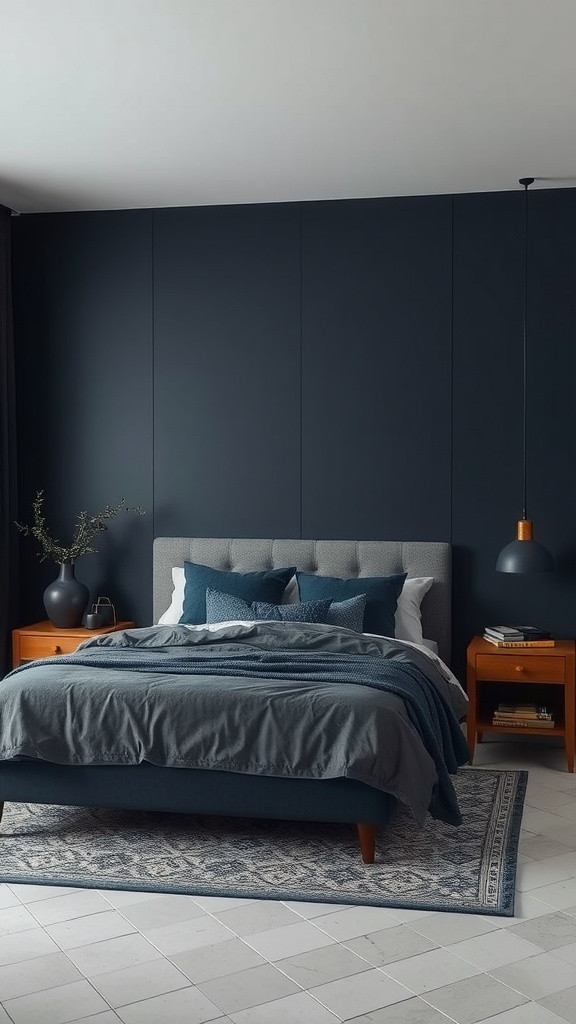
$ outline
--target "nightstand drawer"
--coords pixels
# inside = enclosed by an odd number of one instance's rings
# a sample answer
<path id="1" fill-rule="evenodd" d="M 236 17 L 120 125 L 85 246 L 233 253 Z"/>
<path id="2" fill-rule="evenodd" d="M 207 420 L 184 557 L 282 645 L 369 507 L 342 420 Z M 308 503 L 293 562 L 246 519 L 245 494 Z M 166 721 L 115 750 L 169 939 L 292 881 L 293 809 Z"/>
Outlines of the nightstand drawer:
<path id="1" fill-rule="evenodd" d="M 489 680 L 519 682 L 523 680 L 530 682 L 555 682 L 562 683 L 565 679 L 565 658 L 556 656 L 524 656 L 519 652 L 512 655 L 503 655 L 493 654 L 476 656 L 476 679 Z"/>
<path id="2" fill-rule="evenodd" d="M 82 641 L 82 637 L 74 636 L 59 636 L 49 637 L 20 635 L 19 645 L 20 661 L 41 659 L 74 652 Z"/>
<path id="3" fill-rule="evenodd" d="M 70 654 L 76 651 L 82 642 L 95 636 L 132 628 L 136 625 L 133 621 L 121 620 L 112 625 L 93 630 L 81 626 L 68 630 L 55 628 L 48 619 L 34 624 L 14 629 L 12 635 L 13 668 L 17 667 L 22 663 L 61 655 Z"/>

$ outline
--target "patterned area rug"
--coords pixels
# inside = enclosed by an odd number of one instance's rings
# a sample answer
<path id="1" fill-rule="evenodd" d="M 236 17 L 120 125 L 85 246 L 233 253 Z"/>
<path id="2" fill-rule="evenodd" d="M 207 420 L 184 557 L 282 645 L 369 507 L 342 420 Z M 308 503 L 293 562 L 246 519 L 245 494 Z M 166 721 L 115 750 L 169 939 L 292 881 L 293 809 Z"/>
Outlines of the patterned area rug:
<path id="1" fill-rule="evenodd" d="M 509 916 L 513 914 L 517 848 L 528 772 L 466 768 L 459 771 L 455 783 L 464 823 L 458 828 L 430 820 L 421 831 L 408 813 L 399 809 L 387 827 L 378 834 L 375 865 L 362 865 L 354 826 L 186 816 L 182 815 L 7 803 L 0 829 L 0 881 L 286 900 L 303 900 Z"/>

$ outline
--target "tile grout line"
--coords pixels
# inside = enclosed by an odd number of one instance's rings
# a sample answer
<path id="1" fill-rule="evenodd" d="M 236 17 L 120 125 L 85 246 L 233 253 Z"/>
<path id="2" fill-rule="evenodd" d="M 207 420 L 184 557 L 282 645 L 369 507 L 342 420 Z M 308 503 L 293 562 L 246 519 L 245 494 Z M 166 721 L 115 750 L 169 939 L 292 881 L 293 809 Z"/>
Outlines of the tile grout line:
<path id="1" fill-rule="evenodd" d="M 415 993 L 408 989 L 407 986 L 401 986 L 407 989 L 408 994 L 407 998 L 417 998 L 421 999 L 425 1002 L 427 1002 L 425 993 Z M 88 977 L 84 976 L 84 980 L 87 980 L 91 986 L 104 1000 L 110 1007 L 110 1008 L 114 1013 L 115 1011 L 114 1007 L 111 1007 L 106 998 L 98 990 L 92 982 Z M 361 954 L 356 954 L 360 959 L 364 960 L 368 964 L 368 968 L 374 970 L 374 969 L 378 970 L 382 973 L 387 977 L 391 977 L 386 974 L 385 970 L 381 967 L 375 967 L 375 965 L 371 964 L 362 957 Z M 325 1004 L 311 992 L 307 990 L 300 986 L 298 982 L 293 983 L 297 984 L 301 991 L 308 991 L 308 994 L 312 996 L 320 1005 L 325 1006 Z M 198 988 L 198 986 L 188 980 L 190 984 L 184 986 L 180 989 L 170 990 L 173 991 L 180 991 L 185 988 L 191 987 L 192 988 Z M 525 993 L 520 992 L 519 990 L 515 990 L 512 986 L 506 985 L 506 983 L 498 981 L 500 979 L 495 979 L 501 984 L 505 985 L 513 991 L 518 991 L 518 994 L 525 997 Z M 118 908 L 112 908 L 116 911 L 121 914 L 119 915 L 124 918 L 132 927 L 136 927 L 122 914 Z M 218 921 L 221 925 L 222 924 L 219 920 L 215 915 L 208 911 L 204 911 L 206 915 L 211 917 Z M 57 940 L 53 939 L 52 936 L 49 936 L 61 950 L 67 957 L 67 951 L 62 949 L 61 949 L 60 945 Z M 274 966 L 283 974 L 285 973 L 278 967 L 276 962 L 268 961 L 267 962 Z M 161 950 L 158 950 L 163 958 L 167 960 L 172 963 L 169 956 L 163 954 Z M 488 972 L 483 972 L 481 971 L 479 975 L 480 977 L 484 975 L 491 977 L 494 977 Z M 138 929 L 136 929 L 136 933 L 141 935 L 148 941 L 147 937 Z M 235 936 L 234 937 L 239 939 L 240 941 L 244 941 L 244 938 L 240 936 L 236 936 L 231 930 L 231 934 Z M 335 940 L 335 945 L 343 946 L 343 943 L 338 940 Z M 393 981 L 397 984 L 402 984 L 395 979 L 391 978 L 389 979 Z M 39 921 L 38 923 L 40 928 L 45 931 L 44 927 Z M 399 922 L 399 924 L 403 924 L 409 928 L 411 927 L 404 922 Z M 439 946 L 435 948 L 445 949 L 445 946 Z M 153 942 L 150 943 L 156 950 L 157 948 Z M 267 1002 L 271 1004 L 277 1000 L 272 1000 Z M 147 1000 L 136 1000 L 135 1002 L 140 1002 L 140 1001 L 144 1002 Z M 79 920 L 82 918 L 73 918 L 72 920 Z M 268 1005 L 264 1003 L 262 1004 L 253 1004 L 256 1005 Z M 505 931 L 505 929 L 496 929 L 501 931 Z M 152 997 L 148 997 L 148 999 L 155 998 L 153 995 Z M 110 940 L 98 940 L 106 942 Z M 302 918 L 303 921 L 306 921 L 308 919 Z M 332 1012 L 329 1007 L 325 1008 Z M 319 931 L 323 931 L 323 929 L 318 928 Z M 549 951 L 543 950 L 543 952 L 553 952 Z M 50 991 L 49 989 L 47 990 L 39 990 L 42 991 Z M 530 1000 L 530 1002 L 535 1002 L 535 1000 Z M 134 1005 L 129 1003 L 124 1005 Z M 172 964 L 178 969 L 177 965 Z M 38 993 L 29 993 L 32 995 Z M 91 915 L 82 915 L 85 916 L 93 916 Z M 240 972 L 231 972 L 234 973 L 242 973 Z M 406 1001 L 404 1000 L 400 1000 L 399 1002 Z M 183 974 L 183 978 L 187 976 Z M 294 981 L 294 978 L 289 980 Z M 313 922 L 308 921 L 309 924 Z M 219 945 L 217 943 L 212 945 Z M 109 972 L 102 972 L 105 973 L 111 973 Z M 203 910 L 205 908 L 199 908 Z M 554 910 L 557 908 L 551 908 Z M 459 954 L 453 954 L 457 956 Z M 533 955 L 539 955 L 538 953 Z M 460 959 L 464 959 L 461 956 Z M 525 959 L 531 959 L 530 957 Z M 360 974 L 365 972 L 359 972 Z M 53 987 L 59 987 L 58 985 Z M 443 985 L 438 987 L 444 987 Z M 452 1019 L 449 1016 L 448 1019 Z M 40 901 L 34 901 L 37 902 L 42 902 Z M 64 923 L 62 922 L 56 922 L 59 923 Z M 141 902 L 146 902 L 145 900 Z M 77 946 L 73 948 L 78 948 Z M 347 948 L 346 946 L 342 948 Z M 405 959 L 410 959 L 409 957 Z M 266 960 L 268 958 L 263 958 Z M 433 1005 L 432 1003 L 428 1005 Z M 467 961 L 463 961 L 467 963 Z M 288 977 L 290 976 L 284 975 Z M 297 915 L 300 916 L 302 915 Z M 45 933 L 48 934 L 50 933 Z M 324 933 L 327 934 L 329 933 Z M 357 936 L 360 937 L 362 936 Z M 294 954 L 297 955 L 299 954 Z M 31 958 L 34 959 L 36 958 Z M 470 965 L 473 966 L 475 965 Z M 335 979 L 338 980 L 340 979 Z"/>

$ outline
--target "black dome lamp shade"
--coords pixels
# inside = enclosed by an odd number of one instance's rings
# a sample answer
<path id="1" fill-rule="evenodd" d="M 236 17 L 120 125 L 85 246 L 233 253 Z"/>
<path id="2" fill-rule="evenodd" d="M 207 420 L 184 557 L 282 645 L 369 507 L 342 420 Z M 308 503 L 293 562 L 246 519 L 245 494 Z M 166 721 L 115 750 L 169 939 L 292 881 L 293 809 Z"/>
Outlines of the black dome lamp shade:
<path id="1" fill-rule="evenodd" d="M 527 428 L 527 303 L 528 263 L 528 188 L 534 181 L 533 177 L 519 179 L 519 183 L 525 188 L 524 228 L 524 311 L 523 334 L 523 508 L 522 519 L 517 522 L 517 538 L 502 549 L 499 554 L 496 565 L 496 571 L 514 573 L 532 573 L 553 571 L 554 561 L 549 551 L 541 544 L 533 539 L 533 523 L 527 516 L 527 448 L 526 444 Z"/>

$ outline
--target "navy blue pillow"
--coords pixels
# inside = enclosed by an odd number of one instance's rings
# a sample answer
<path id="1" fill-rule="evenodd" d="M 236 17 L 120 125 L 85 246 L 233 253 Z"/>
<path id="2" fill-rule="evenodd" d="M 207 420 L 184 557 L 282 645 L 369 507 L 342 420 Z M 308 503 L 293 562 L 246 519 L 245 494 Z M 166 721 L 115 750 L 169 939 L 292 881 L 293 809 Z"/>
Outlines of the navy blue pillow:
<path id="1" fill-rule="evenodd" d="M 235 596 L 227 594 L 208 588 L 206 592 L 206 622 L 211 623 L 238 620 L 254 621 L 259 620 L 291 621 L 295 622 L 326 623 L 331 602 L 327 600 L 282 605 L 274 603 L 260 602 L 249 603 Z"/>
<path id="2" fill-rule="evenodd" d="M 206 622 L 206 590 L 209 588 L 236 596 L 249 603 L 256 601 L 263 601 L 280 604 L 287 584 L 297 570 L 292 567 L 245 573 L 219 570 L 197 563 L 184 561 L 185 582 L 183 612 L 179 620 L 180 623 L 199 624 Z"/>
<path id="3" fill-rule="evenodd" d="M 329 598 L 338 602 L 363 594 L 367 596 L 364 616 L 363 631 L 384 636 L 395 637 L 395 616 L 398 599 L 407 575 L 406 573 L 384 577 L 361 577 L 344 579 L 298 572 L 297 577 L 300 600 L 305 601 L 318 600 Z"/>
<path id="4" fill-rule="evenodd" d="M 356 632 L 362 633 L 366 602 L 366 595 L 362 594 L 344 601 L 339 602 L 335 601 L 331 602 L 327 617 L 324 621 L 329 624 L 350 629 Z"/>

